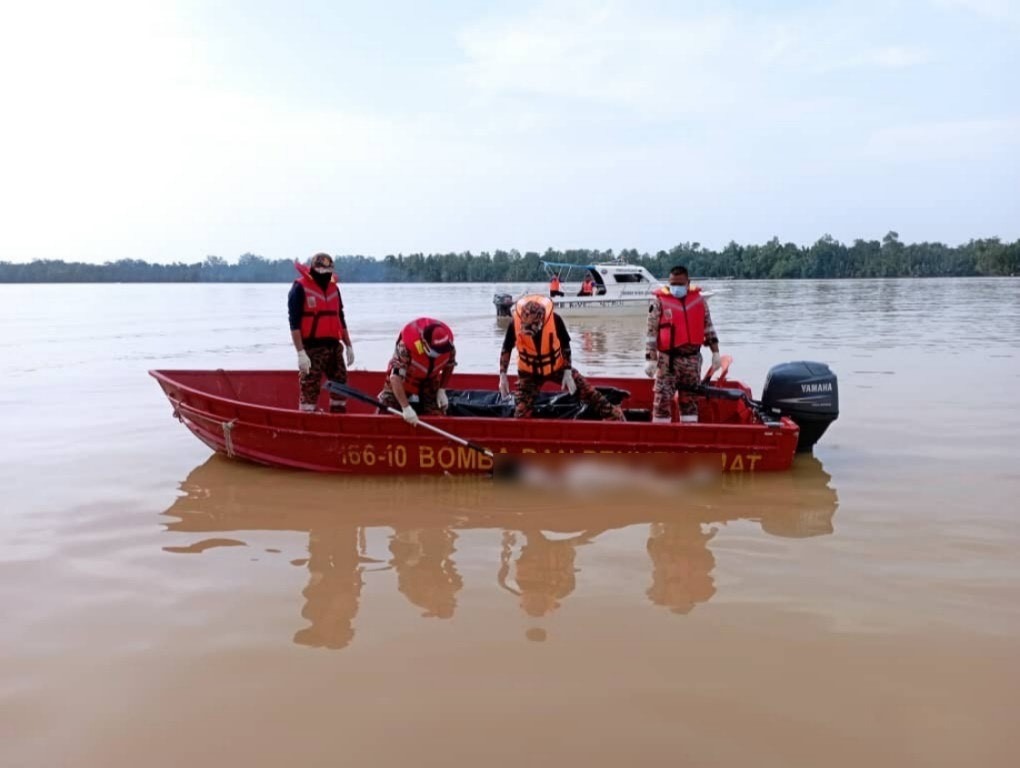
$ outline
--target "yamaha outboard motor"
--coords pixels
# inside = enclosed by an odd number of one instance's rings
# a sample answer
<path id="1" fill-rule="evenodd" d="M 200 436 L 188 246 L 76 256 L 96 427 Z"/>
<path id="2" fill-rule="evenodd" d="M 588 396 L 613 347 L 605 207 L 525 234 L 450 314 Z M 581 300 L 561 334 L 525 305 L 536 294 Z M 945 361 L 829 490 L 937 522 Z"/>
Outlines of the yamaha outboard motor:
<path id="1" fill-rule="evenodd" d="M 766 409 L 790 418 L 800 427 L 797 452 L 810 452 L 829 426 L 838 416 L 838 388 L 837 377 L 826 364 L 812 361 L 800 361 L 779 364 L 770 369 L 766 380 L 761 403 Z"/>
<path id="2" fill-rule="evenodd" d="M 493 302 L 496 308 L 497 317 L 510 317 L 514 303 L 512 295 L 503 293 L 493 296 Z"/>

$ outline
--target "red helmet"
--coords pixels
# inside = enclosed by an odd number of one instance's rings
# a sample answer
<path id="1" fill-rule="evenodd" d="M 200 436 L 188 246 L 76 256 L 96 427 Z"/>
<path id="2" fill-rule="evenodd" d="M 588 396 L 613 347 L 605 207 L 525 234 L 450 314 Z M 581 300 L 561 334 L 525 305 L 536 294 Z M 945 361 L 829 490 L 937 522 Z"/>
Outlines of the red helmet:
<path id="1" fill-rule="evenodd" d="M 453 347 L 454 336 L 451 329 L 444 323 L 437 321 L 436 322 L 426 326 L 423 330 L 421 335 L 424 342 L 432 351 L 438 354 L 444 354 L 450 352 Z"/>

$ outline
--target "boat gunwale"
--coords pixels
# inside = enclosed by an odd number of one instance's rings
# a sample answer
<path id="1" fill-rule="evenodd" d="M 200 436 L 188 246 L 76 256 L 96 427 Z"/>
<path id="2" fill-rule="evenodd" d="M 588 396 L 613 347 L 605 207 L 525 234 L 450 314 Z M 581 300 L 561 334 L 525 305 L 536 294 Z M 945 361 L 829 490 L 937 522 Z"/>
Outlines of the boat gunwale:
<path id="1" fill-rule="evenodd" d="M 196 374 L 229 373 L 225 368 L 213 369 L 152 369 L 147 372 L 161 383 L 166 382 L 179 389 L 197 397 L 216 401 L 238 412 L 235 420 L 247 426 L 271 429 L 299 434 L 344 435 L 367 435 L 361 432 L 285 427 L 241 418 L 240 409 L 280 415 L 287 419 L 312 417 L 320 424 L 336 424 L 351 420 L 357 425 L 362 419 L 376 421 L 381 413 L 355 413 L 333 414 L 318 412 L 305 413 L 296 409 L 256 403 L 238 398 L 229 398 L 204 391 L 181 383 L 167 375 L 174 373 Z M 732 434 L 737 431 L 768 437 L 770 432 L 799 431 L 799 427 L 788 416 L 783 416 L 779 427 L 758 423 L 744 423 L 730 424 L 711 422 L 657 424 L 653 422 L 619 422 L 599 420 L 577 420 L 541 419 L 525 420 L 546 425 L 570 425 L 571 429 L 597 430 L 605 427 L 651 429 L 653 434 L 663 429 L 704 431 L 721 429 Z M 515 433 L 528 425 L 525 421 L 504 417 L 482 416 L 428 416 L 428 422 L 446 426 L 481 421 L 486 424 L 516 425 Z M 279 374 L 280 370 L 230 370 L 234 374 Z M 184 401 L 183 397 L 177 401 L 190 409 L 205 414 L 210 418 L 218 415 Z M 487 435 L 493 439 L 528 439 L 517 435 Z M 628 377 L 593 377 L 589 380 L 594 382 L 601 378 L 624 379 Z M 164 389 L 164 394 L 174 403 L 173 399 Z M 676 443 L 663 441 L 667 445 Z"/>

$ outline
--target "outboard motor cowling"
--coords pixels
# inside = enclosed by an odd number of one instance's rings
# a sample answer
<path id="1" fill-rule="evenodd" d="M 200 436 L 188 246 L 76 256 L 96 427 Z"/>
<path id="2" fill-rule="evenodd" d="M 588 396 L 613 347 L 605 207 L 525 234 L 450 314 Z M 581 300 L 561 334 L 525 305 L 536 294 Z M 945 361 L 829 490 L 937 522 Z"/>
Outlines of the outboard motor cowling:
<path id="1" fill-rule="evenodd" d="M 775 365 L 768 373 L 762 397 L 762 404 L 766 409 L 790 418 L 800 427 L 797 452 L 810 452 L 832 422 L 838 418 L 838 386 L 837 377 L 826 364 L 812 361 L 798 361 Z"/>
<path id="2" fill-rule="evenodd" d="M 504 293 L 499 293 L 494 295 L 493 302 L 496 308 L 497 317 L 510 317 L 514 303 L 512 295 Z"/>

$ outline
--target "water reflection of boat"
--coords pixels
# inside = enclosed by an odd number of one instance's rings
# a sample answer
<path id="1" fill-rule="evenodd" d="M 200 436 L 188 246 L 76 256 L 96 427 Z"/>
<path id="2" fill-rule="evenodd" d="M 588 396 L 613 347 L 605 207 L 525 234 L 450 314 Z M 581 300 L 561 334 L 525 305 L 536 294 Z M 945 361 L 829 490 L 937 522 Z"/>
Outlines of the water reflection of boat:
<path id="1" fill-rule="evenodd" d="M 212 540 L 243 542 L 243 531 L 301 531 L 309 533 L 308 560 L 294 561 L 310 571 L 301 614 L 310 624 L 293 635 L 296 643 L 315 647 L 344 648 L 352 641 L 364 583 L 377 570 L 395 570 L 398 591 L 427 618 L 452 618 L 464 580 L 454 562 L 459 532 L 477 529 L 499 530 L 501 539 L 494 539 L 492 580 L 513 594 L 524 613 L 537 618 L 557 610 L 576 588 L 578 548 L 597 545 L 600 535 L 639 524 L 650 525 L 646 546 L 652 576 L 644 593 L 652 604 L 683 614 L 716 594 L 712 572 L 716 562 L 709 546 L 720 524 L 738 520 L 758 521 L 767 534 L 795 538 L 830 534 L 839 499 L 818 459 L 801 456 L 790 473 L 758 476 L 724 476 L 669 503 L 635 496 L 535 494 L 532 488 L 499 485 L 478 478 L 339 478 L 331 476 L 273 472 L 214 456 L 192 471 L 180 487 L 184 493 L 166 511 L 170 533 L 216 535 L 185 543 L 176 539 L 165 551 L 194 553 L 216 551 Z M 391 528 L 388 562 L 366 557 L 364 542 L 367 529 Z"/>

